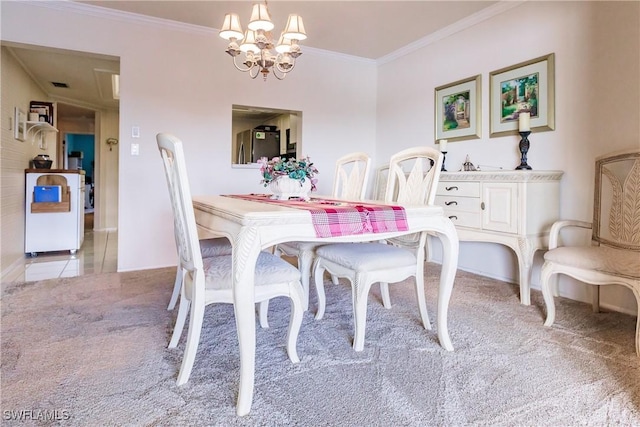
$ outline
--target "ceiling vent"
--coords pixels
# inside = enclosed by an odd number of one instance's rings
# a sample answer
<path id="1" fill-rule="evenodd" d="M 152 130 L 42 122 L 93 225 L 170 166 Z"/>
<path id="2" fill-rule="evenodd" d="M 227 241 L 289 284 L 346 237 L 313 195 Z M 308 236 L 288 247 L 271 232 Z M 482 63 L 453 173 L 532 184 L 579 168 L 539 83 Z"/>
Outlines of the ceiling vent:
<path id="1" fill-rule="evenodd" d="M 67 83 L 59 82 L 51 82 L 52 85 L 57 88 L 69 88 L 69 85 Z"/>

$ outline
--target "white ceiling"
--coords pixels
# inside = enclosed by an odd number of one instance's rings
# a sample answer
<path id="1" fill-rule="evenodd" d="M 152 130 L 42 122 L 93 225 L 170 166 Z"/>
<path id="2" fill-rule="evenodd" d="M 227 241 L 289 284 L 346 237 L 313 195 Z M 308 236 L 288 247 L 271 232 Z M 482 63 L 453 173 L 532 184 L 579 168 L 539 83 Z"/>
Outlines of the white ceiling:
<path id="1" fill-rule="evenodd" d="M 283 29 L 290 13 L 302 15 L 308 37 L 301 45 L 350 55 L 373 59 L 377 59 L 484 9 L 498 2 L 481 0 L 469 1 L 401 1 L 397 0 L 377 1 L 343 1 L 327 0 L 305 1 L 288 1 L 270 0 L 268 6 L 277 33 Z M 82 3 L 218 29 L 222 24 L 225 14 L 233 12 L 239 14 L 244 30 L 248 22 L 253 1 L 198 1 L 180 0 L 168 1 L 110 1 L 80 1 Z"/>
<path id="2" fill-rule="evenodd" d="M 268 5 L 277 32 L 284 27 L 289 13 L 297 13 L 303 17 L 308 38 L 301 43 L 302 49 L 306 46 L 374 60 L 381 58 L 455 23 L 470 17 L 499 2 L 479 0 L 473 1 L 400 1 L 396 0 L 378 1 L 339 1 L 327 0 L 305 1 L 287 1 L 271 0 Z M 58 114 L 72 117 L 92 114 L 86 108 L 118 108 L 118 102 L 112 98 L 109 83 L 110 74 L 119 72 L 119 58 L 3 43 L 37 83 L 50 99 L 64 104 L 58 108 Z M 244 29 L 250 16 L 252 1 L 195 1 L 185 0 L 163 1 L 110 1 L 77 1 L 87 7 L 106 8 L 104 12 L 128 14 L 133 18 L 144 19 L 165 19 L 215 29 L 220 28 L 225 14 L 232 12 L 239 13 Z M 66 82 L 70 88 L 55 88 L 51 82 Z"/>

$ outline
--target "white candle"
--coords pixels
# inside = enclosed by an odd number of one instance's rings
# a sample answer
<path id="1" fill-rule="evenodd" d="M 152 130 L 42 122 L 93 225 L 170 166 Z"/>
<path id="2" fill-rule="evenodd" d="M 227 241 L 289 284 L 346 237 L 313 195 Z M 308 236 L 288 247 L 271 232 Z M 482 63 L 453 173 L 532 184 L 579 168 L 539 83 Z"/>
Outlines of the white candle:
<path id="1" fill-rule="evenodd" d="M 530 113 L 526 112 L 525 114 L 524 112 L 519 114 L 519 131 L 522 132 L 530 131 Z"/>
<path id="2" fill-rule="evenodd" d="M 445 139 L 443 139 L 439 141 L 440 147 L 440 151 L 442 152 L 446 152 L 447 150 L 447 142 L 449 142 Z"/>

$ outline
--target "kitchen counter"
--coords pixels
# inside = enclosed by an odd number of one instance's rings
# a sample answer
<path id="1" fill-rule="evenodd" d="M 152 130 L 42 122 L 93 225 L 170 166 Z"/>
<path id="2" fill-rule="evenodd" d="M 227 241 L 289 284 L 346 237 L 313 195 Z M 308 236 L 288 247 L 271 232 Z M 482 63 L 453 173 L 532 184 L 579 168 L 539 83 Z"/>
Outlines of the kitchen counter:
<path id="1" fill-rule="evenodd" d="M 85 175 L 85 170 L 72 169 L 68 170 L 62 169 L 53 169 L 33 168 L 27 168 L 26 170 L 25 168 L 25 173 L 57 173 L 78 174 Z"/>

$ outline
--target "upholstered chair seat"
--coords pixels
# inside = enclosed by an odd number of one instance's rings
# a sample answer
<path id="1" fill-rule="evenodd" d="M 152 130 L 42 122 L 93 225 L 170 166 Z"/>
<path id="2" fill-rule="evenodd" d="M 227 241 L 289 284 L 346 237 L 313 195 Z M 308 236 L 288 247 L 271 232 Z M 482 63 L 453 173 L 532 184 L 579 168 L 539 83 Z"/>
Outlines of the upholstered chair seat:
<path id="1" fill-rule="evenodd" d="M 567 266 L 630 278 L 637 278 L 640 274 L 640 254 L 636 252 L 603 246 L 586 246 L 582 247 L 560 247 L 552 251 L 548 251 L 544 257 L 545 261 L 553 262 Z"/>

